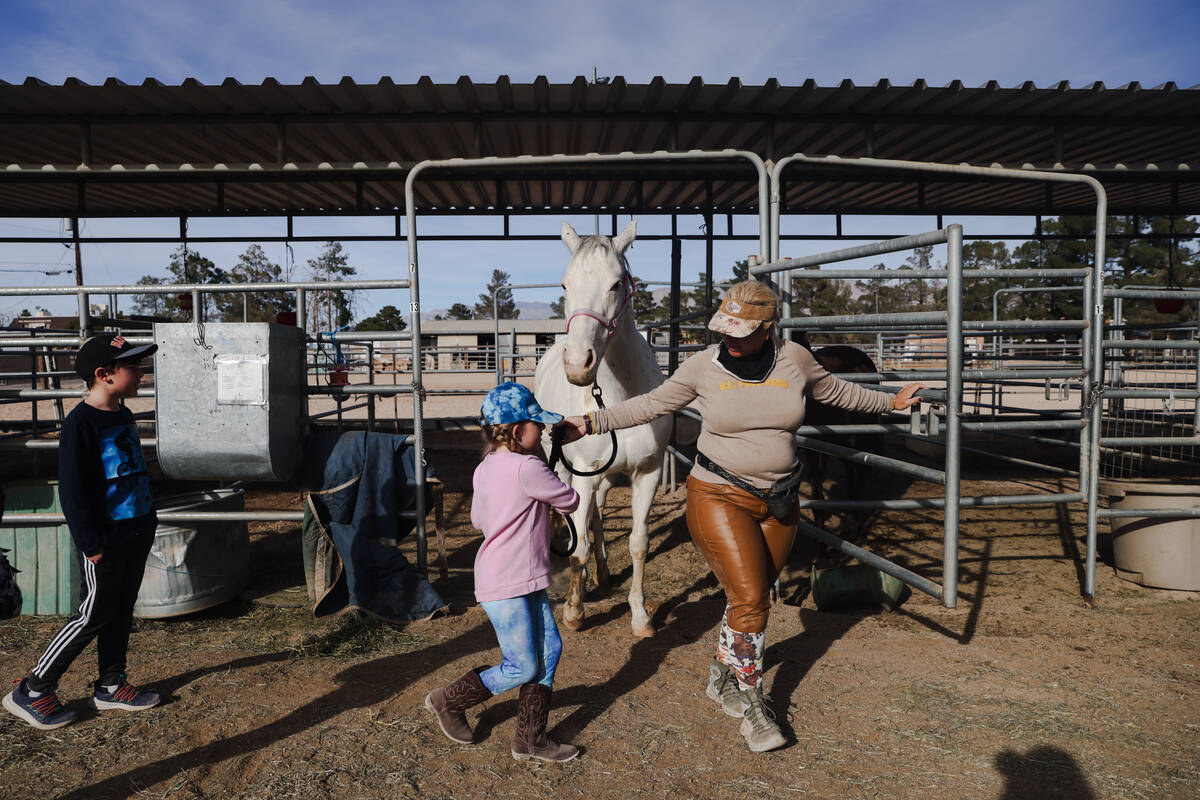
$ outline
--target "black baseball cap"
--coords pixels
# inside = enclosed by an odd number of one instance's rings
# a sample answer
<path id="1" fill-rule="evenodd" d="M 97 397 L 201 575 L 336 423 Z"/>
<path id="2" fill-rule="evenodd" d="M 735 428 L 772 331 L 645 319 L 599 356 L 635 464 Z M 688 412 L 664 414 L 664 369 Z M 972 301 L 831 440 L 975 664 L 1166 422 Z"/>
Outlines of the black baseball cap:
<path id="1" fill-rule="evenodd" d="M 116 361 L 136 360 L 154 353 L 158 348 L 157 344 L 135 346 L 119 334 L 105 334 L 88 339 L 79 349 L 75 359 L 75 371 L 86 381 L 93 377 L 96 369 Z"/>

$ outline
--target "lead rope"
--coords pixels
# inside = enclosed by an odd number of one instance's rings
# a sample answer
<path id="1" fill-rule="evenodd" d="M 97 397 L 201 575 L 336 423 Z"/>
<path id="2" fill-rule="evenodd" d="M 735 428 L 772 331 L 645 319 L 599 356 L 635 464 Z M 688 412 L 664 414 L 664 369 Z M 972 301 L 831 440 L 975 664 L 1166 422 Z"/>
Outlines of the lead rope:
<path id="1" fill-rule="evenodd" d="M 616 460 L 618 446 L 615 429 L 610 432 L 612 444 L 612 452 L 607 462 L 600 468 L 589 471 L 576 470 L 566 459 L 563 453 L 563 445 L 560 432 L 551 432 L 552 448 L 548 463 L 552 472 L 559 460 L 569 472 L 577 476 L 586 477 L 594 476 L 606 472 Z M 568 557 L 576 549 L 578 542 L 578 533 L 573 521 L 569 515 L 562 515 L 566 522 L 570 535 L 568 547 L 563 550 L 556 548 L 552 540 L 550 544 L 551 553 L 561 557 Z M 605 408 L 602 397 L 602 390 L 598 384 L 593 384 L 591 393 L 600 409 Z"/>

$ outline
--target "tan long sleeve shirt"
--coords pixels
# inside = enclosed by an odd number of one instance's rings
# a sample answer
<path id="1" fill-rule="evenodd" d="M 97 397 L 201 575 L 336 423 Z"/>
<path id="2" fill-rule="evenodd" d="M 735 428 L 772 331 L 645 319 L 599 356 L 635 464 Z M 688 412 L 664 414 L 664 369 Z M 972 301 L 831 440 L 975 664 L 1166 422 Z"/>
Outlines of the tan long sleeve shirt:
<path id="1" fill-rule="evenodd" d="M 698 449 L 719 465 L 765 490 L 796 467 L 794 432 L 804 421 L 807 396 L 834 407 L 870 413 L 883 413 L 892 409 L 892 395 L 839 379 L 824 369 L 807 349 L 793 342 L 785 342 L 778 348 L 775 363 L 765 379 L 758 382 L 742 381 L 717 362 L 718 344 L 688 358 L 666 382 L 649 392 L 593 414 L 597 434 L 638 425 L 680 409 L 695 400 L 695 407 L 702 418 Z M 691 472 L 701 481 L 722 484 L 728 481 L 696 465 Z"/>

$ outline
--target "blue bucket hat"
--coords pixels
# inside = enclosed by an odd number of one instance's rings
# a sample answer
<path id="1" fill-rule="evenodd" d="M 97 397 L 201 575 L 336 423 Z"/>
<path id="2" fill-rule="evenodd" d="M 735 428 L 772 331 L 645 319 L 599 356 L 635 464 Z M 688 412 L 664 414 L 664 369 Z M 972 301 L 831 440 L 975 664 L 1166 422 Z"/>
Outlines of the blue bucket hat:
<path id="1" fill-rule="evenodd" d="M 550 425 L 555 424 L 563 419 L 562 415 L 542 409 L 529 389 L 522 385 L 512 382 L 505 382 L 494 387 L 488 394 L 483 403 L 481 410 L 483 424 L 496 425 L 530 420 Z"/>

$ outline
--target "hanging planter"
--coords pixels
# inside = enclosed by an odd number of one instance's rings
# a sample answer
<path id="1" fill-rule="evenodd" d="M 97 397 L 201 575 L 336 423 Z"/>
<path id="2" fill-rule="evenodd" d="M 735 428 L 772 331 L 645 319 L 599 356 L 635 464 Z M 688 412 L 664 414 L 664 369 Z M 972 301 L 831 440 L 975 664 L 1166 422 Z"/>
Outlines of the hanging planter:
<path id="1" fill-rule="evenodd" d="M 1168 242 L 1167 267 L 1167 276 L 1166 288 L 1170 290 L 1181 291 L 1181 287 L 1177 283 L 1174 274 L 1174 257 L 1176 245 L 1174 222 L 1173 215 L 1170 219 L 1170 238 Z M 1156 311 L 1161 314 L 1176 314 L 1182 309 L 1185 302 L 1183 298 L 1166 296 L 1153 298 L 1153 304 Z"/>
<path id="2" fill-rule="evenodd" d="M 1153 298 L 1153 304 L 1156 311 L 1161 314 L 1175 314 L 1181 311 L 1186 301 L 1182 298 L 1165 296 Z M 1178 290 L 1178 287 L 1167 287 Z"/>
<path id="3" fill-rule="evenodd" d="M 345 367 L 332 367 L 328 373 L 328 383 L 332 386 L 344 386 L 350 384 L 349 373 L 349 368 Z"/>

